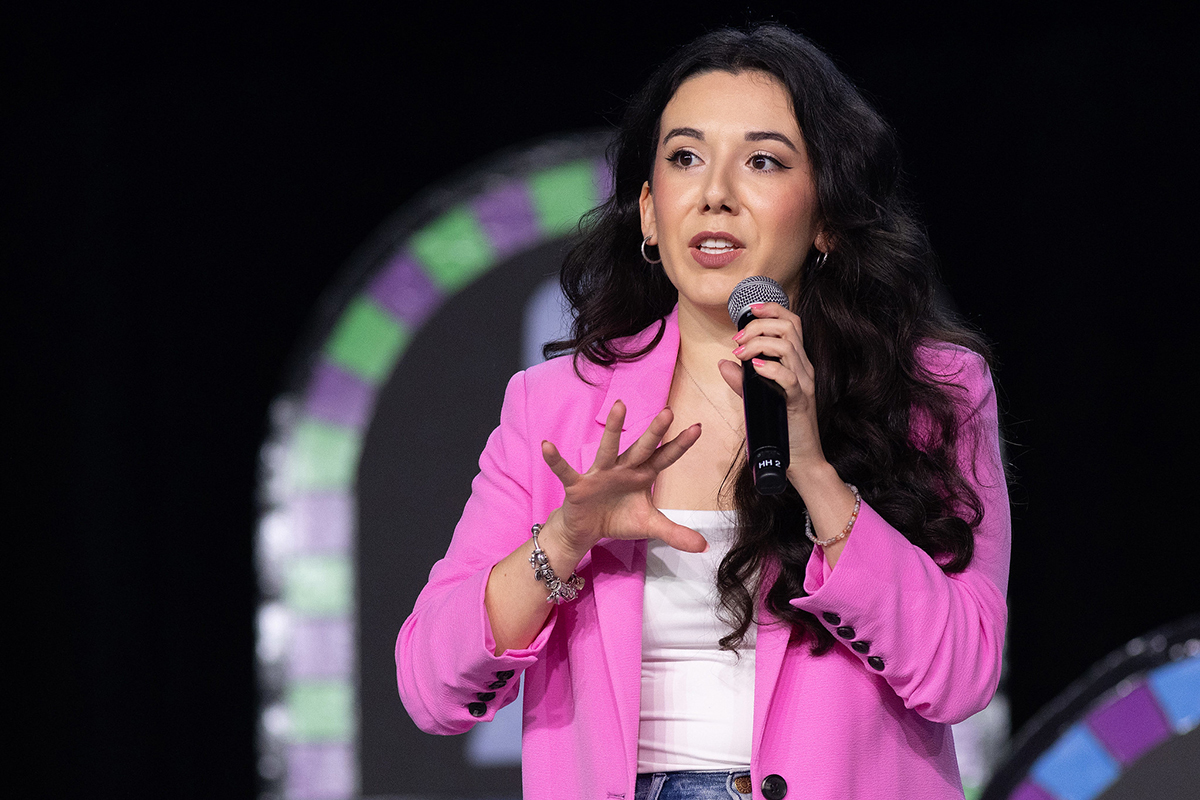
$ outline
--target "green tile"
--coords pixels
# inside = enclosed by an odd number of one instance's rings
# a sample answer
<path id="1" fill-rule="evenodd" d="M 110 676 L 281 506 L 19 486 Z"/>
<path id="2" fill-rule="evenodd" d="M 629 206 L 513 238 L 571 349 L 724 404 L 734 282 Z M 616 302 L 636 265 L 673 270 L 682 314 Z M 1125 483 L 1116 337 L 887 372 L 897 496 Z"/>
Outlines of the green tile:
<path id="1" fill-rule="evenodd" d="M 290 451 L 289 476 L 294 490 L 348 488 L 352 486 L 356 473 L 361 444 L 359 433 L 353 429 L 314 420 L 306 420 L 299 423 L 294 430 Z"/>
<path id="2" fill-rule="evenodd" d="M 350 614 L 353 609 L 353 576 L 350 561 L 344 555 L 298 556 L 290 560 L 285 569 L 284 601 L 291 610 L 309 616 L 330 617 Z"/>
<path id="3" fill-rule="evenodd" d="M 353 691 L 348 684 L 337 682 L 297 682 L 290 687 L 287 698 L 287 705 L 291 727 L 291 741 L 298 742 L 349 741 L 355 728 Z"/>
<path id="4" fill-rule="evenodd" d="M 447 292 L 453 292 L 467 284 L 491 265 L 494 255 L 492 248 L 478 222 L 465 207 L 460 206 L 449 211 L 413 235 L 408 246 L 425 268 L 428 275 L 438 287 Z"/>
<path id="5" fill-rule="evenodd" d="M 597 191 L 595 184 L 595 166 L 591 161 L 583 160 L 566 164 L 534 175 L 529 180 L 530 191 L 541 230 L 547 235 L 556 236 L 574 232 L 582 215 L 598 204 Z"/>
<path id="6" fill-rule="evenodd" d="M 325 348 L 331 359 L 351 372 L 374 384 L 378 384 L 386 377 L 412 335 L 405 325 L 368 299 L 360 297 L 352 302 L 339 320 Z"/>

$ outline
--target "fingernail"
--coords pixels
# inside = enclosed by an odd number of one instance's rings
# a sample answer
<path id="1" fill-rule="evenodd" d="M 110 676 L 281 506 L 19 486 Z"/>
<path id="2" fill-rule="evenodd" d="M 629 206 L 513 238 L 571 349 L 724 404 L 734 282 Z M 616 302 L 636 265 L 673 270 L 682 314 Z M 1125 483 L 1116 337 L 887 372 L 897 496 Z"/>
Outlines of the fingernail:
<path id="1" fill-rule="evenodd" d="M 766 305 L 763 303 L 753 303 L 750 307 L 754 310 L 759 310 L 761 309 Z"/>
<path id="2" fill-rule="evenodd" d="M 739 355 L 745 350 L 745 346 L 739 346 L 733 350 L 734 355 Z"/>
<path id="3" fill-rule="evenodd" d="M 734 341 L 740 342 L 744 335 L 744 331 L 739 331 L 732 337 Z"/>
<path id="4" fill-rule="evenodd" d="M 759 367 L 763 366 L 767 363 L 762 359 L 754 358 L 750 360 L 754 366 Z"/>

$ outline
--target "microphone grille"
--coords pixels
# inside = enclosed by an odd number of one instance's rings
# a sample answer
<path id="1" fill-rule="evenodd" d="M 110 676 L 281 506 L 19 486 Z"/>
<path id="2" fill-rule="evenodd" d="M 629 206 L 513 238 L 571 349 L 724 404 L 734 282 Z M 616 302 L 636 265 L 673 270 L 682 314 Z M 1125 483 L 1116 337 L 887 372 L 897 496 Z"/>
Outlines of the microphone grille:
<path id="1" fill-rule="evenodd" d="M 761 276 L 753 276 L 744 279 L 737 284 L 731 294 L 728 303 L 728 311 L 735 325 L 751 304 L 766 302 L 776 302 L 786 309 L 790 309 L 790 303 L 787 295 L 777 282 L 769 278 Z"/>

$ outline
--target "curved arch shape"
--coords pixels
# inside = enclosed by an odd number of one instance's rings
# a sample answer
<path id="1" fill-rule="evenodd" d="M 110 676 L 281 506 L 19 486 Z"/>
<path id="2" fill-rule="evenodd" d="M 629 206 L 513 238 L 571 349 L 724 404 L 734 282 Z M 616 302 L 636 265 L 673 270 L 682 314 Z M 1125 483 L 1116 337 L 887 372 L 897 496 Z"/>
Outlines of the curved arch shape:
<path id="1" fill-rule="evenodd" d="M 572 235 L 582 216 L 610 192 L 610 176 L 603 155 L 608 135 L 596 133 L 559 137 L 515 149 L 429 191 L 389 219 L 351 259 L 335 287 L 322 299 L 315 321 L 297 351 L 286 389 L 271 406 L 271 433 L 261 452 L 256 556 L 261 597 L 257 621 L 260 694 L 260 773 L 268 796 L 294 798 L 351 798 L 360 792 L 359 680 L 356 647 L 358 578 L 356 565 L 358 480 L 364 441 L 388 380 L 405 379 L 397 370 L 424 326 L 450 301 L 501 265 Z"/>

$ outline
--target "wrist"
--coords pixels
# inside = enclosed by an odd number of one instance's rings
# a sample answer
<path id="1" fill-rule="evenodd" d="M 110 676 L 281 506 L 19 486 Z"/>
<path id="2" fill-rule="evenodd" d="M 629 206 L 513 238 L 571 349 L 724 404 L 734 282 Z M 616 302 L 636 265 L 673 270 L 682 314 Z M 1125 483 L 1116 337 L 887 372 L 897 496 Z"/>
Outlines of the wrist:
<path id="1" fill-rule="evenodd" d="M 581 544 L 570 532 L 565 525 L 561 508 L 552 512 L 539 530 L 539 544 L 549 557 L 551 565 L 556 571 L 565 574 L 570 574 L 590 548 L 590 544 Z"/>
<path id="2" fill-rule="evenodd" d="M 812 498 L 844 486 L 843 481 L 833 466 L 823 459 L 815 462 L 795 463 L 789 465 L 786 473 L 789 480 L 807 504 Z"/>

